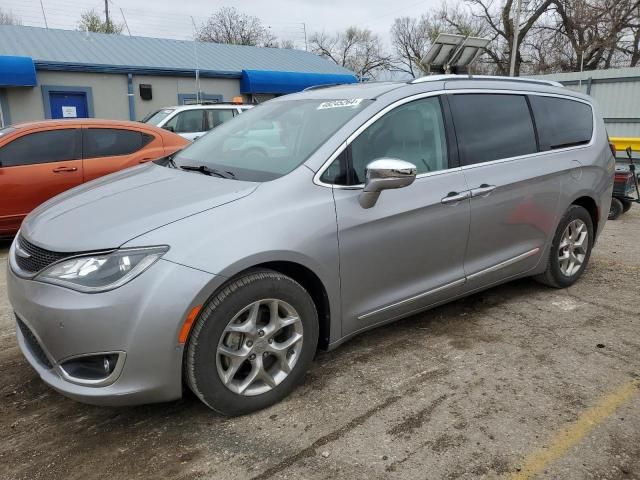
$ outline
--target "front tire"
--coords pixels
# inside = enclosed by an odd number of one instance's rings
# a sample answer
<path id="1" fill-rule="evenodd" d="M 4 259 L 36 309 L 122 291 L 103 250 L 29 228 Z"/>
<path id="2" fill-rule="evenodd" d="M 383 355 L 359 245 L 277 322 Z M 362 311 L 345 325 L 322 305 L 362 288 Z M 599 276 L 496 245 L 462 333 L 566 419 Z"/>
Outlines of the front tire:
<path id="1" fill-rule="evenodd" d="M 589 261 L 594 238 L 594 232 L 593 223 L 590 215 L 586 209 L 577 205 L 572 205 L 567 211 L 560 221 L 553 239 L 545 272 L 533 278 L 541 283 L 556 288 L 565 288 L 574 284 L 582 274 Z"/>
<path id="2" fill-rule="evenodd" d="M 621 201 L 623 208 L 622 213 L 625 213 L 629 211 L 633 204 L 633 202 L 625 199 L 626 200 L 621 200 Z"/>
<path id="3" fill-rule="evenodd" d="M 277 402 L 286 396 L 301 382 L 313 359 L 318 342 L 318 317 L 314 302 L 306 290 L 293 279 L 272 270 L 261 270 L 248 273 L 227 283 L 206 304 L 194 326 L 186 349 L 185 374 L 188 386 L 208 407 L 224 415 L 241 415 L 264 408 Z"/>

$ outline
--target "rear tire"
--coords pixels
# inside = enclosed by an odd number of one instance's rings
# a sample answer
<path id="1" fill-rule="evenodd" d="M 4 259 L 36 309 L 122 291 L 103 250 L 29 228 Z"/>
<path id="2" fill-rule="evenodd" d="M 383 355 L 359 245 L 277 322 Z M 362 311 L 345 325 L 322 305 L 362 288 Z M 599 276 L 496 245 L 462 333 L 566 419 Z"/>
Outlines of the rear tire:
<path id="1" fill-rule="evenodd" d="M 590 215 L 586 209 L 577 205 L 572 205 L 567 211 L 560 221 L 552 242 L 545 272 L 535 277 L 538 282 L 556 288 L 565 288 L 574 284 L 582 274 L 589 262 L 594 236 L 593 222 Z"/>
<path id="2" fill-rule="evenodd" d="M 634 203 L 628 200 L 621 200 L 621 201 L 623 208 L 622 213 L 625 213 L 629 211 L 633 204 Z"/>
<path id="3" fill-rule="evenodd" d="M 313 359 L 318 342 L 318 317 L 314 302 L 304 288 L 291 278 L 271 270 L 252 271 L 227 283 L 206 304 L 194 326 L 187 346 L 185 364 L 185 376 L 189 387 L 208 407 L 224 415 L 241 415 L 265 408 L 284 398 L 301 382 Z"/>
<path id="4" fill-rule="evenodd" d="M 609 210 L 608 220 L 615 220 L 623 213 L 624 209 L 623 203 L 618 199 L 614 197 L 611 202 L 610 211 Z"/>

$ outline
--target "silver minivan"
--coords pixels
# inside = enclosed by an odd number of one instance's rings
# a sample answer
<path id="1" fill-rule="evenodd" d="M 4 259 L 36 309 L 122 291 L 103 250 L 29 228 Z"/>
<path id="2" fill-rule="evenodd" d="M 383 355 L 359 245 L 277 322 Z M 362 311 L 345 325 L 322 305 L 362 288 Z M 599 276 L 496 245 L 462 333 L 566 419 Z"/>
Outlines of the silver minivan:
<path id="1" fill-rule="evenodd" d="M 28 216 L 9 251 L 8 294 L 16 316 L 18 341 L 23 354 L 46 383 L 71 398 L 94 404 L 119 405 L 179 399 L 186 384 L 206 405 L 223 414 L 237 415 L 263 408 L 285 397 L 303 378 L 318 348 L 331 350 L 358 333 L 515 278 L 532 276 L 555 288 L 571 286 L 585 270 L 595 242 L 606 221 L 611 199 L 615 163 L 601 116 L 591 98 L 549 82 L 447 75 L 414 80 L 319 88 L 271 100 L 223 124 L 172 157 L 109 175 L 53 198 Z M 277 134 L 269 135 L 269 148 L 254 148 L 266 125 L 277 125 Z"/>

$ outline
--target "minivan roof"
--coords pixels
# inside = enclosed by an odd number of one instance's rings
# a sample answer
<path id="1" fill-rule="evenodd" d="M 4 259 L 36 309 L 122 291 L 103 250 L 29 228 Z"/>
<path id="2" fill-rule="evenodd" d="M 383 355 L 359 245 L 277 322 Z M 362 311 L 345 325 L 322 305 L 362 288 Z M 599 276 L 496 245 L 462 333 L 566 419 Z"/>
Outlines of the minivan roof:
<path id="1" fill-rule="evenodd" d="M 310 99 L 349 99 L 354 98 L 375 99 L 390 92 L 403 88 L 409 88 L 416 93 L 439 88 L 449 90 L 477 88 L 496 90 L 522 90 L 545 93 L 552 93 L 575 97 L 592 102 L 592 98 L 578 92 L 565 88 L 558 82 L 520 77 L 460 75 L 432 75 L 406 81 L 386 81 L 311 88 L 301 92 L 284 96 L 281 100 Z M 279 101 L 278 98 L 271 101 Z"/>
<path id="2" fill-rule="evenodd" d="M 281 98 L 287 100 L 298 99 L 349 99 L 353 98 L 374 99 L 390 91 L 405 86 L 407 82 L 387 81 L 382 82 L 371 82 L 322 87 L 320 86 L 311 88 L 304 91 L 277 98 L 270 101 L 277 101 Z"/>

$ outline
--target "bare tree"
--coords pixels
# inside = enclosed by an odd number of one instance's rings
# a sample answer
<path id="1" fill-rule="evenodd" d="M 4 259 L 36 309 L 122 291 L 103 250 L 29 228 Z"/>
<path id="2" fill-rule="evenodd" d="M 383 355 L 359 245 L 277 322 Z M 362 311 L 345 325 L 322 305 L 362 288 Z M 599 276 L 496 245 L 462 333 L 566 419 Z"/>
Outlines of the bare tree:
<path id="1" fill-rule="evenodd" d="M 277 47 L 284 49 L 295 49 L 295 43 L 291 40 L 280 40 L 277 45 Z"/>
<path id="2" fill-rule="evenodd" d="M 391 56 L 384 51 L 380 38 L 369 30 L 352 26 L 341 32 L 331 35 L 322 32 L 313 34 L 309 40 L 311 51 L 338 64 L 355 72 L 362 79 L 370 77 L 375 78 L 381 72 L 390 69 L 392 64 Z"/>
<path id="3" fill-rule="evenodd" d="M 403 17 L 395 19 L 391 29 L 391 40 L 394 50 L 394 66 L 396 70 L 406 73 L 415 78 L 415 77 L 428 71 L 428 67 L 422 61 L 437 34 L 429 17 L 423 15 L 419 19 L 414 17 Z"/>
<path id="4" fill-rule="evenodd" d="M 124 28 L 124 24 L 117 24 L 110 20 L 108 21 L 103 21 L 99 13 L 96 10 L 92 9 L 82 13 L 78 25 L 78 29 L 82 31 L 113 34 L 120 34 Z"/>
<path id="5" fill-rule="evenodd" d="M 0 10 L 0 25 L 22 25 L 22 21 L 18 18 L 10 11 L 6 12 L 1 9 Z"/>
<path id="6" fill-rule="evenodd" d="M 272 35 L 268 28 L 264 26 L 258 17 L 248 15 L 239 11 L 233 7 L 223 7 L 212 14 L 198 32 L 197 39 L 201 41 L 228 44 L 256 46 L 276 46 L 276 37 Z"/>
<path id="7" fill-rule="evenodd" d="M 638 14 L 640 6 L 640 0 L 554 0 L 554 6 L 557 13 L 557 30 L 566 40 L 571 50 L 571 59 L 568 70 L 594 70 L 600 68 L 611 68 L 614 64 L 623 62 L 625 52 L 631 56 L 630 62 L 636 65 L 638 61 L 638 42 L 640 35 L 633 29 L 639 23 Z M 633 39 L 628 47 L 624 48 L 623 39 L 630 34 Z"/>
<path id="8" fill-rule="evenodd" d="M 634 67 L 640 65 L 640 7 L 638 13 L 634 20 L 629 25 L 625 36 L 628 37 L 621 42 L 621 46 L 623 53 L 629 55 L 629 66 Z"/>

